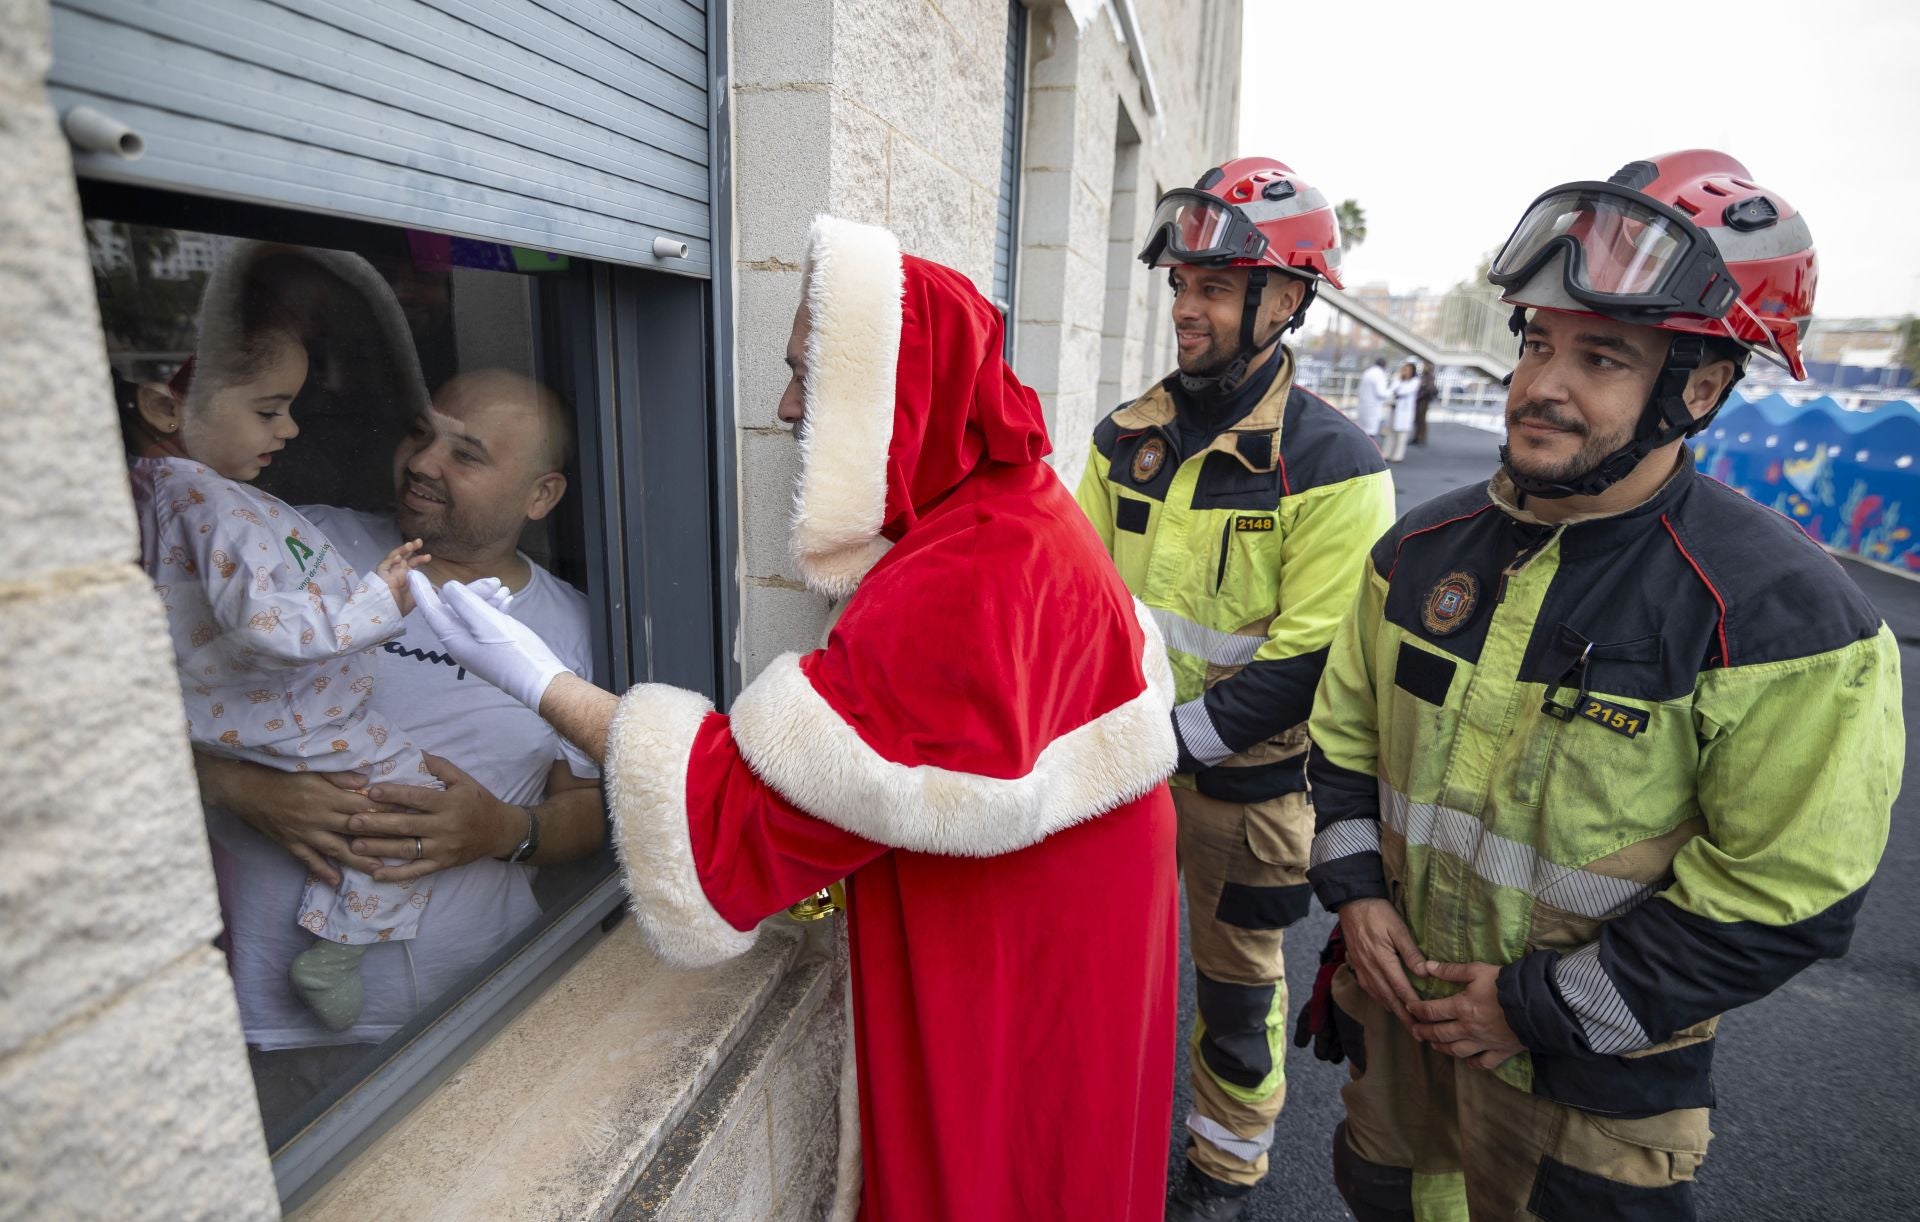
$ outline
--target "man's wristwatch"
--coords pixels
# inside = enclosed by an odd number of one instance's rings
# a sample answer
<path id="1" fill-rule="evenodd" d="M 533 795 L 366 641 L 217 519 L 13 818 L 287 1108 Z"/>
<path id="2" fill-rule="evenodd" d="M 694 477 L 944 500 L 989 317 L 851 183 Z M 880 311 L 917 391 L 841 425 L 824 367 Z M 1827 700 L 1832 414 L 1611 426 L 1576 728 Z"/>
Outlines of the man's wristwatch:
<path id="1" fill-rule="evenodd" d="M 525 837 L 505 859 L 508 863 L 520 863 L 525 861 L 537 852 L 539 847 L 539 827 L 536 809 L 530 806 L 523 808 L 527 816 L 527 829 Z"/>

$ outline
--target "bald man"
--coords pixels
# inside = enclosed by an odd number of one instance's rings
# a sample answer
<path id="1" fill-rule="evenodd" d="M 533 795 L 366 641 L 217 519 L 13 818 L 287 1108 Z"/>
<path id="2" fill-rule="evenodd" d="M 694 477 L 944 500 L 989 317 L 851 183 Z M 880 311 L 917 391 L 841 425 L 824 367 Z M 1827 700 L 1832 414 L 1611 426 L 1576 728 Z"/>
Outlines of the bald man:
<path id="1" fill-rule="evenodd" d="M 284 773 L 237 761 L 197 756 L 231 946 L 230 961 L 269 1131 L 494 952 L 540 915 L 531 887 L 532 871 L 587 856 L 604 844 L 605 826 L 595 764 L 564 743 L 539 716 L 457 665 L 418 613 L 407 617 L 404 634 L 374 654 L 374 681 L 446 791 L 376 784 L 365 796 L 333 783 L 344 774 Z M 517 549 L 526 522 L 544 519 L 564 497 L 572 427 L 564 404 L 549 390 L 511 371 L 485 370 L 458 375 L 440 389 L 393 454 L 395 506 L 391 516 L 320 506 L 301 508 L 355 567 L 367 571 L 401 539 L 422 538 L 432 559 L 423 570 L 435 584 L 497 577 L 515 592 L 512 614 L 533 628 L 577 675 L 592 678 L 586 598 Z M 363 965 L 367 1001 L 359 1022 L 332 1034 L 305 1012 L 288 989 L 286 972 L 301 938 L 289 918 L 308 870 L 333 882 L 341 861 L 385 879 L 431 878 L 432 906 L 414 942 L 371 947 Z"/>

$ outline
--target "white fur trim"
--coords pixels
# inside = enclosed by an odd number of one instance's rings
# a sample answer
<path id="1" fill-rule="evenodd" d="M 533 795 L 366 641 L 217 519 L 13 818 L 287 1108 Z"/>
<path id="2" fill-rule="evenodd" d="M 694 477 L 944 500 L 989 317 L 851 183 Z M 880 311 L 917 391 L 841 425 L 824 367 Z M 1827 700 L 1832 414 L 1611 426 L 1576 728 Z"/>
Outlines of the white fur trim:
<path id="1" fill-rule="evenodd" d="M 884 759 L 812 687 L 793 653 L 778 658 L 737 698 L 731 713 L 734 740 L 754 772 L 805 812 L 843 829 L 893 847 L 956 856 L 991 856 L 1028 847 L 1059 831 L 1141 797 L 1173 771 L 1178 753 L 1170 717 L 1174 701 L 1174 682 L 1159 635 L 1145 607 L 1135 600 L 1134 608 L 1143 632 L 1142 668 L 1149 684 L 1136 698 L 1059 737 L 1042 750 L 1031 772 L 1019 778 L 990 777 L 925 765 L 910 767 Z"/>
<path id="2" fill-rule="evenodd" d="M 901 337 L 904 273 L 898 241 L 888 230 L 822 215 L 815 219 L 810 236 L 806 292 L 811 331 L 807 342 L 804 427 L 800 430 L 801 470 L 795 493 L 791 546 L 800 574 L 813 590 L 841 600 L 849 596 L 891 545 L 879 533 L 885 518 L 888 456 L 894 417 L 896 370 Z"/>
<path id="3" fill-rule="evenodd" d="M 651 947 L 664 961 L 683 967 L 707 966 L 746 952 L 756 941 L 757 930 L 737 931 L 712 908 L 700 883 L 692 856 L 685 791 L 691 747 L 711 704 L 699 694 L 658 683 L 632 687 L 622 699 L 609 730 L 604 775 L 614 841 L 638 925 Z"/>

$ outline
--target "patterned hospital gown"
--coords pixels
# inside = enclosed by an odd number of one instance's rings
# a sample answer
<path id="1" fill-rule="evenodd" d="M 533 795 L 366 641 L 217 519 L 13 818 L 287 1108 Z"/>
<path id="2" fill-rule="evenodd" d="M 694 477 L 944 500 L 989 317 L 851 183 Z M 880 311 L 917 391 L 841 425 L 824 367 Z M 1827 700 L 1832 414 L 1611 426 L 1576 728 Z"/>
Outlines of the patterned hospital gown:
<path id="1" fill-rule="evenodd" d="M 360 771 L 381 782 L 442 788 L 425 769 L 421 755 L 376 707 L 373 676 L 362 653 L 403 632 L 403 617 L 384 581 L 358 576 L 311 521 L 278 499 L 185 458 L 137 459 L 130 472 L 142 538 L 142 558 L 165 606 L 188 718 L 188 735 L 197 748 L 285 771 Z M 431 882 L 379 882 L 345 866 L 337 889 L 310 875 L 294 919 L 317 937 L 355 945 L 414 937 L 431 893 Z"/>

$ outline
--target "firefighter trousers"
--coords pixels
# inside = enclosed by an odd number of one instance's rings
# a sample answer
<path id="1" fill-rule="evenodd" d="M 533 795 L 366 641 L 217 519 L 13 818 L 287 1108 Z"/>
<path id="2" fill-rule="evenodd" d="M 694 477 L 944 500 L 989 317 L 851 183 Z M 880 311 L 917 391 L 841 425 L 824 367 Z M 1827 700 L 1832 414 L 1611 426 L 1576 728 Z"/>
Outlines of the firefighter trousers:
<path id="1" fill-rule="evenodd" d="M 1184 880 L 1197 994 L 1197 1017 L 1189 1048 L 1193 1109 L 1185 1121 L 1191 1135 L 1187 1158 L 1200 1172 L 1230 1185 L 1252 1186 L 1266 1174 L 1275 1121 L 1284 1102 L 1287 995 L 1282 948 L 1284 928 L 1306 913 L 1310 893 L 1304 877 L 1312 838 L 1312 812 L 1301 792 L 1251 806 L 1212 799 L 1188 788 L 1175 788 L 1179 858 Z"/>
<path id="2" fill-rule="evenodd" d="M 1333 1165 L 1336 1186 L 1360 1222 L 1693 1222 L 1692 1182 L 1710 1138 L 1706 1108 L 1684 1109 L 1631 1119 L 1587 1112 L 1517 1089 L 1488 1072 L 1420 1044 L 1360 987 L 1350 967 L 1341 967 L 1333 982 L 1333 1014 L 1349 1064 L 1350 1082 L 1341 1089 L 1348 1116 L 1334 1133 Z"/>

